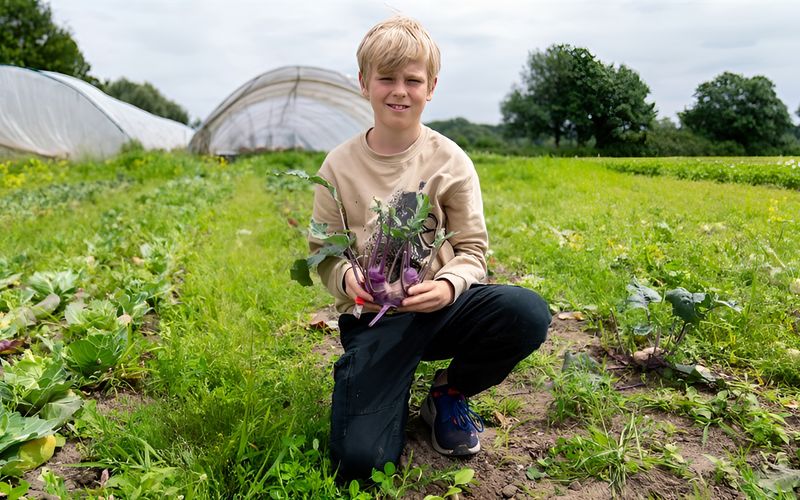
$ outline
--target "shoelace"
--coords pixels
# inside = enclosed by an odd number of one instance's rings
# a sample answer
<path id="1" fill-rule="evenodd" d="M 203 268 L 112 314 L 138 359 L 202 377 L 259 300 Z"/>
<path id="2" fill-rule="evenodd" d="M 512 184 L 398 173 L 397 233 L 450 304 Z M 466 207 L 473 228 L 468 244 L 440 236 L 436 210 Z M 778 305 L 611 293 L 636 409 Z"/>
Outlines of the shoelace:
<path id="1" fill-rule="evenodd" d="M 471 426 L 478 432 L 484 432 L 484 423 L 482 417 L 470 408 L 469 403 L 463 396 L 459 395 L 457 396 L 451 396 L 452 399 L 451 408 L 450 408 L 453 420 L 458 428 L 465 431 L 469 431 Z"/>

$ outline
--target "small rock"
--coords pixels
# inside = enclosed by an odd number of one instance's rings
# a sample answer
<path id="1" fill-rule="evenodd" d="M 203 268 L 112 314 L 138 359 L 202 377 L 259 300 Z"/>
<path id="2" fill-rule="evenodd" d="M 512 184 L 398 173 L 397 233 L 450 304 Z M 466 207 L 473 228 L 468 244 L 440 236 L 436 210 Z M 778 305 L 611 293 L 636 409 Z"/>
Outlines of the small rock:
<path id="1" fill-rule="evenodd" d="M 581 487 L 581 485 L 579 481 L 574 481 L 570 483 L 568 487 L 569 489 L 575 491 L 580 489 Z"/>
<path id="2" fill-rule="evenodd" d="M 504 498 L 513 498 L 516 493 L 517 493 L 518 489 L 515 485 L 511 484 L 509 484 L 502 489 L 502 494 Z"/>

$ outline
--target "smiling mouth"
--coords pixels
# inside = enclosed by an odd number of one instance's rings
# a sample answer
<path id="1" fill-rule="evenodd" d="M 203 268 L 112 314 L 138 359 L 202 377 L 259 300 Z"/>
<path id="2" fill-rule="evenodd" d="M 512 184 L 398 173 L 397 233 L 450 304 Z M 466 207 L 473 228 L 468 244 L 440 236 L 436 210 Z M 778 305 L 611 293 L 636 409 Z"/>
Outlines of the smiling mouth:
<path id="1" fill-rule="evenodd" d="M 400 111 L 408 108 L 411 106 L 396 104 L 388 104 L 386 105 L 392 109 Z"/>

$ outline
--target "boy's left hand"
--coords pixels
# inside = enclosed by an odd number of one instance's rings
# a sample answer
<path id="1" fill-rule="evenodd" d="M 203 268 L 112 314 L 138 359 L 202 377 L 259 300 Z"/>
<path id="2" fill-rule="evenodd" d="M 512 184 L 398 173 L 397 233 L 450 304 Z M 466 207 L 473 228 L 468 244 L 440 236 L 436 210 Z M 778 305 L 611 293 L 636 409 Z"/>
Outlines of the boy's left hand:
<path id="1" fill-rule="evenodd" d="M 453 301 L 454 293 L 453 285 L 448 280 L 427 280 L 409 288 L 409 296 L 403 300 L 402 306 L 397 309 L 400 312 L 422 312 L 426 313 L 436 311 L 448 305 Z"/>

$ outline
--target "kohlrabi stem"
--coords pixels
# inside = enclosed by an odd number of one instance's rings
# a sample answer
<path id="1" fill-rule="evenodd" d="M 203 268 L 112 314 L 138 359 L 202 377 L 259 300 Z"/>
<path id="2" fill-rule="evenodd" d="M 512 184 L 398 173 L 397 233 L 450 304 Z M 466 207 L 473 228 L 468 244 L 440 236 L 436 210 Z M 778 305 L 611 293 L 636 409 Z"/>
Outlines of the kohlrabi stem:
<path id="1" fill-rule="evenodd" d="M 369 327 L 373 326 L 392 306 L 390 305 L 383 305 L 382 307 L 373 320 L 369 323 Z"/>

